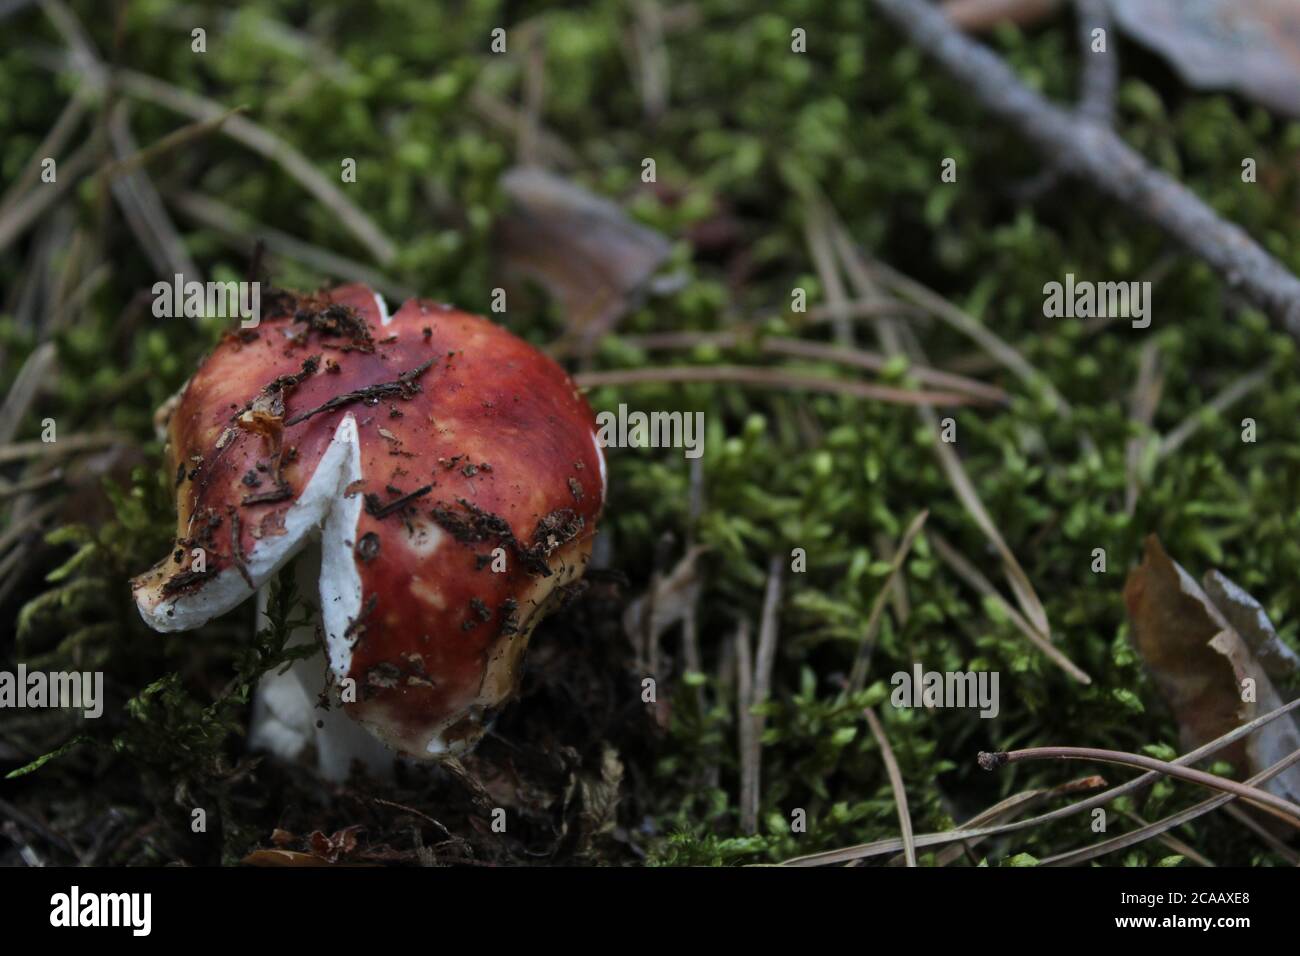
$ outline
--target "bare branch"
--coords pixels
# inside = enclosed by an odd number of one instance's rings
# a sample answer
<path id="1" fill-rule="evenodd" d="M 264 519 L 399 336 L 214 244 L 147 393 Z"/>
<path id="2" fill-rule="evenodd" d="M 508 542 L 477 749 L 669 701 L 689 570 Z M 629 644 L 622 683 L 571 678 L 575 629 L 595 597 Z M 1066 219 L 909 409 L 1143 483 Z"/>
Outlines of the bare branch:
<path id="1" fill-rule="evenodd" d="M 1241 291 L 1248 299 L 1279 320 L 1290 333 L 1300 338 L 1300 280 L 1236 225 L 1222 219 L 1183 184 L 1155 168 L 1111 130 L 1057 106 L 1027 87 L 999 57 L 961 33 L 932 5 L 921 0 L 874 0 L 875 5 L 919 47 L 933 56 L 989 110 L 1015 127 L 1051 160 L 1067 172 L 1087 179 L 1095 187 L 1153 222 L 1213 267 L 1230 287 Z"/>

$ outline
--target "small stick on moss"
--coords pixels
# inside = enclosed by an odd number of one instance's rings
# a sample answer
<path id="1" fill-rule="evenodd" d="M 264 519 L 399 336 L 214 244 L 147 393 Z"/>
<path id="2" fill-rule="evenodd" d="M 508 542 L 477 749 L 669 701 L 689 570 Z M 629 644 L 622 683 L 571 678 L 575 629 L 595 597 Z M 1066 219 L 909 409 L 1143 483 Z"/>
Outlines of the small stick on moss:
<path id="1" fill-rule="evenodd" d="M 885 604 L 894 587 L 894 583 L 909 554 L 916 537 L 920 532 L 929 514 L 924 508 L 912 521 L 905 531 L 895 554 L 889 571 L 872 605 L 863 637 L 850 673 L 849 688 L 850 693 L 856 693 L 863 688 Z"/>
<path id="2" fill-rule="evenodd" d="M 1127 782 L 1075 803 L 1040 815 L 991 827 L 977 828 L 963 828 L 915 836 L 916 846 L 923 847 L 1006 834 L 1060 821 L 1076 814 L 1088 811 L 1154 784 L 1162 775 L 1157 772 L 1148 772 Z M 1300 697 L 1293 701 L 1238 727 L 1219 737 L 1177 758 L 1175 764 L 1181 766 L 1189 765 L 1217 753 L 1267 724 L 1300 708 Z M 869 843 L 810 854 L 784 861 L 781 865 L 806 866 L 830 865 L 900 851 L 904 846 L 899 838 L 890 838 Z"/>
<path id="3" fill-rule="evenodd" d="M 1217 866 L 1214 862 L 1191 846 L 1164 831 L 1154 835 L 1157 840 L 1175 853 L 1183 856 L 1202 867 L 1211 868 Z M 1119 811 L 1125 818 L 1141 827 L 1149 826 L 1148 821 L 1136 813 L 1120 808 Z"/>
<path id="4" fill-rule="evenodd" d="M 683 618 L 682 629 L 682 644 L 685 667 L 688 673 L 701 674 L 703 670 L 698 630 L 698 615 L 699 589 L 692 589 L 688 598 L 689 606 Z M 690 459 L 689 474 L 688 516 L 686 535 L 686 550 L 689 554 L 695 545 L 696 531 L 705 507 L 705 491 L 702 458 Z M 694 694 L 700 713 L 704 713 L 706 708 L 703 684 L 697 684 L 694 688 Z"/>
<path id="5" fill-rule="evenodd" d="M 62 469 L 57 468 L 44 474 L 25 478 L 13 483 L 9 483 L 0 478 L 0 500 L 4 500 L 57 483 L 63 478 Z"/>
<path id="6" fill-rule="evenodd" d="M 1016 348 L 997 335 L 992 329 L 940 294 L 878 260 L 862 263 L 855 246 L 845 237 L 841 244 L 843 253 L 868 272 L 867 278 L 873 279 L 904 299 L 912 302 L 973 341 L 999 364 L 1030 387 L 1042 390 L 1065 418 L 1073 414 L 1073 407 L 1046 375 L 1029 362 Z"/>
<path id="7" fill-rule="evenodd" d="M 927 539 L 937 554 L 954 572 L 979 593 L 994 600 L 1012 623 L 1045 655 L 1074 679 L 1083 684 L 1091 684 L 1091 677 L 1075 664 L 1062 652 L 1041 635 L 1018 610 L 1007 601 L 978 569 L 940 535 L 932 529 L 927 534 Z"/>
<path id="8" fill-rule="evenodd" d="M 579 373 L 573 377 L 579 386 L 587 388 L 655 383 L 695 383 L 751 385 L 792 390 L 839 394 L 903 405 L 930 405 L 967 406 L 987 403 L 968 395 L 946 392 L 913 391 L 858 381 L 792 373 L 780 368 L 749 366 L 720 365 L 716 366 L 673 366 Z"/>
<path id="9" fill-rule="evenodd" d="M 57 441 L 48 442 L 37 440 L 0 445 L 0 464 L 40 457 L 49 458 L 117 445 L 126 445 L 133 441 L 132 437 L 125 433 L 109 431 L 87 433 L 60 436 Z"/>
<path id="10" fill-rule="evenodd" d="M 848 316 L 849 296 L 845 288 L 840 270 L 836 268 L 832 226 L 830 221 L 831 215 L 823 201 L 811 203 L 805 222 L 805 240 L 819 277 L 825 288 L 833 333 L 838 344 L 851 347 L 854 343 L 853 331 Z M 880 321 L 887 321 L 884 316 Z"/>
<path id="11" fill-rule="evenodd" d="M 1128 766 L 1160 773 L 1236 796 L 1275 816 L 1300 830 L 1300 805 L 1282 799 L 1267 791 L 1188 767 L 1137 754 L 1097 748 L 1075 747 L 1040 747 L 1007 752 L 979 752 L 978 763 L 985 770 L 994 770 L 1013 763 L 1034 760 L 1087 760 Z"/>
<path id="12" fill-rule="evenodd" d="M 1157 457 L 1163 459 L 1173 454 L 1203 426 L 1207 419 L 1222 413 L 1237 401 L 1263 386 L 1274 373 L 1271 363 L 1239 377 L 1202 406 L 1197 406 L 1196 410 L 1177 426 L 1165 435 L 1160 442 Z"/>
<path id="13" fill-rule="evenodd" d="M 1089 790 L 1096 790 L 1106 786 L 1106 779 L 1099 775 L 1091 775 L 1061 784 L 1049 789 L 1031 789 L 1011 796 L 967 819 L 960 825 L 962 829 L 971 829 L 1013 818 L 1033 807 L 1053 799 Z M 936 853 L 933 866 L 944 867 L 965 855 L 978 865 L 972 849 L 982 840 L 972 839 L 948 846 Z M 888 866 L 897 866 L 906 861 L 900 853 L 888 861 Z"/>
<path id="14" fill-rule="evenodd" d="M 1300 855 L 1253 818 L 1243 809 L 1234 804 L 1230 803 L 1224 807 L 1224 812 L 1236 820 L 1252 832 L 1266 845 L 1285 860 L 1292 867 L 1300 866 Z"/>
<path id="15" fill-rule="evenodd" d="M 1137 829 L 1097 843 L 1040 860 L 1039 866 L 1073 866 L 1083 864 L 1107 854 L 1121 850 L 1145 841 L 1191 821 L 1222 806 L 1229 812 L 1243 812 L 1230 802 L 1236 798 L 1230 794 L 1224 794 L 1207 800 L 1157 821 L 1144 825 Z M 1300 749 L 1245 781 L 1246 785 L 1257 786 L 1278 775 L 1300 760 Z M 1275 851 L 1285 854 L 1294 852 L 1274 846 Z M 1246 821 L 1257 826 L 1251 818 L 1245 817 Z M 1300 856 L 1293 862 L 1300 863 Z"/>
<path id="16" fill-rule="evenodd" d="M 316 199 L 338 218 L 339 222 L 358 239 L 381 265 L 388 265 L 396 259 L 396 245 L 379 227 L 374 220 L 319 171 L 305 155 L 284 139 L 243 116 L 232 115 L 221 126 L 221 132 L 278 165 Z M 153 76 L 121 68 L 112 75 L 126 94 L 201 121 L 214 120 L 226 114 L 226 108 L 218 103 Z"/>
<path id="17" fill-rule="evenodd" d="M 22 172 L 0 198 L 0 219 L 20 195 L 25 195 L 38 180 L 42 166 L 41 159 L 48 157 L 57 157 L 63 150 L 88 111 L 90 103 L 89 96 L 73 95 L 68 101 L 53 125 L 22 167 Z"/>
<path id="18" fill-rule="evenodd" d="M 255 244 L 254 236 L 265 242 L 268 251 L 303 264 L 318 272 L 344 280 L 368 285 L 392 301 L 401 302 L 418 296 L 416 290 L 396 282 L 383 273 L 347 257 L 308 242 L 262 223 L 205 194 L 185 191 L 167 192 L 166 201 L 184 216 L 216 232 L 226 244 L 247 254 Z"/>
<path id="19" fill-rule="evenodd" d="M 1160 356 L 1158 340 L 1152 338 L 1140 349 L 1138 374 L 1130 398 L 1130 421 L 1135 427 L 1135 435 L 1127 441 L 1125 459 L 1126 488 L 1125 495 L 1125 514 L 1131 518 L 1134 514 L 1143 483 L 1146 449 L 1149 443 L 1156 440 L 1152 433 L 1152 426 L 1163 389 L 1164 376 L 1160 368 Z"/>
<path id="20" fill-rule="evenodd" d="M 888 358 L 877 352 L 794 338 L 774 336 L 755 338 L 754 328 L 743 326 L 737 330 L 724 332 L 700 332 L 694 331 L 655 333 L 639 336 L 620 336 L 615 340 L 622 345 L 649 350 L 682 348 L 691 349 L 701 345 L 712 345 L 725 350 L 749 346 L 766 353 L 829 362 L 875 372 L 885 371 L 889 364 Z M 923 385 L 969 394 L 973 398 L 1005 406 L 1009 401 L 1008 393 L 1000 387 L 952 373 L 910 363 L 906 373 Z M 547 350 L 554 356 L 577 353 L 575 347 L 567 345 L 563 348 L 553 347 Z"/>
<path id="21" fill-rule="evenodd" d="M 785 559 L 781 554 L 773 554 L 770 559 L 761 616 L 752 688 L 752 700 L 747 716 L 752 726 L 748 742 L 752 752 L 746 768 L 750 780 L 748 789 L 749 805 L 743 808 L 752 827 L 747 832 L 756 832 L 761 788 L 762 740 L 766 721 L 765 715 L 752 713 L 753 709 L 762 706 L 769 698 L 779 631 L 778 616 L 783 594 Z"/>
<path id="22" fill-rule="evenodd" d="M 106 179 L 113 179 L 132 172 L 177 149 L 217 131 L 231 116 L 247 112 L 248 106 L 240 105 L 212 118 L 193 122 L 180 127 L 151 144 L 125 157 L 111 161 L 100 168 L 97 175 Z"/>
<path id="23" fill-rule="evenodd" d="M 872 733 L 880 749 L 881 753 L 894 795 L 907 867 L 917 867 L 915 843 L 906 795 L 899 767 L 882 725 L 872 709 L 868 707 L 863 712 Z"/>
<path id="24" fill-rule="evenodd" d="M 441 831 L 447 838 L 453 838 L 453 834 L 444 824 L 417 809 L 398 802 L 376 797 L 367 798 L 374 804 L 393 808 L 424 820 Z M 363 795 L 361 799 L 367 799 Z"/>

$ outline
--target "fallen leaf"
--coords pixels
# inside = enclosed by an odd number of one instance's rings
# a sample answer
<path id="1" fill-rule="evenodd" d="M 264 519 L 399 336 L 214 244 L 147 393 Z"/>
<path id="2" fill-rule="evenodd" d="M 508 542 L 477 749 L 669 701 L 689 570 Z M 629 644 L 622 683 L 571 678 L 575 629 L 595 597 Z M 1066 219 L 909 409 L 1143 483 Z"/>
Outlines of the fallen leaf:
<path id="1" fill-rule="evenodd" d="M 1178 723 L 1182 748 L 1188 751 L 1284 704 L 1261 664 L 1221 611 L 1210 600 L 1193 578 L 1166 554 L 1157 536 L 1147 537 L 1143 563 L 1129 574 L 1124 591 L 1134 644 Z M 1276 720 L 1221 753 L 1243 777 L 1257 773 L 1300 748 L 1300 729 L 1291 718 Z M 1300 767 L 1293 767 L 1262 785 L 1277 796 L 1300 801 Z M 1254 681 L 1254 700 L 1243 701 L 1243 681 Z"/>
<path id="2" fill-rule="evenodd" d="M 1300 5 L 1293 0 L 1110 0 L 1110 6 L 1119 25 L 1130 37 L 1164 56 L 1188 85 L 1200 89 L 1230 89 L 1281 113 L 1300 118 Z"/>
<path id="3" fill-rule="evenodd" d="M 1217 570 L 1212 570 L 1203 577 L 1202 583 L 1209 598 L 1243 639 L 1270 678 L 1276 681 L 1286 680 L 1300 671 L 1300 656 L 1282 641 L 1261 605 L 1241 587 Z"/>
<path id="4" fill-rule="evenodd" d="M 327 836 L 322 831 L 314 831 L 309 835 L 308 842 L 313 852 L 332 864 L 353 854 L 358 847 L 358 835 L 362 828 L 358 825 L 352 825 Z"/>
<path id="5" fill-rule="evenodd" d="M 494 242 L 506 279 L 535 281 L 560 304 L 570 331 L 588 339 L 609 329 L 634 305 L 638 292 L 667 260 L 672 246 L 664 236 L 632 221 L 617 204 L 591 193 L 563 178 L 537 168 L 522 167 L 509 170 L 501 181 L 509 206 L 497 225 Z"/>

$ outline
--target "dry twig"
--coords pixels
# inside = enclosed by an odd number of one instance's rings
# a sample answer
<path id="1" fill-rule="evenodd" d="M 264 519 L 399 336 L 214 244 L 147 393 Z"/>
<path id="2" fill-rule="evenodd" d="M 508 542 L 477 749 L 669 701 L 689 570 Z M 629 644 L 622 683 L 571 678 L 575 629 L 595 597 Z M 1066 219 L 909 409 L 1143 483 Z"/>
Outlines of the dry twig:
<path id="1" fill-rule="evenodd" d="M 1222 219 L 1183 184 L 1153 167 L 1111 129 L 1057 106 L 1023 84 L 1007 64 L 988 49 L 964 36 L 937 8 L 922 0 L 874 0 L 875 5 L 915 44 L 936 59 L 989 110 L 1009 123 L 1064 171 L 1088 180 L 1093 186 L 1149 219 L 1214 268 L 1230 288 L 1239 289 L 1248 299 L 1278 319 L 1290 333 L 1300 338 L 1300 280 L 1236 225 Z"/>
<path id="2" fill-rule="evenodd" d="M 917 862 L 910 813 L 900 771 L 897 762 L 884 731 L 883 727 L 871 708 L 864 708 L 864 715 L 880 750 L 895 800 L 906 862 L 908 867 L 917 867 Z"/>

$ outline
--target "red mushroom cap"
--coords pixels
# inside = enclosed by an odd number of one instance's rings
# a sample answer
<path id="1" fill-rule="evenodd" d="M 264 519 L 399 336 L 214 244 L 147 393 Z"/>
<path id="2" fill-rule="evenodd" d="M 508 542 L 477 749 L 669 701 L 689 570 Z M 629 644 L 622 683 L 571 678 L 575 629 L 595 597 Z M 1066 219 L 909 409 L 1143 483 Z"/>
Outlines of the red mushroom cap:
<path id="1" fill-rule="evenodd" d="M 355 701 L 343 700 L 349 714 L 402 753 L 425 758 L 462 751 L 480 737 L 487 716 L 514 692 L 530 631 L 585 568 L 605 493 L 605 467 L 589 406 L 565 371 L 533 347 L 483 318 L 423 300 L 410 300 L 391 318 L 377 295 L 362 285 L 309 296 L 275 295 L 259 328 L 225 337 L 174 402 L 167 426 L 177 485 L 178 539 L 173 554 L 132 583 L 142 617 L 158 631 L 195 628 L 243 601 L 319 532 L 321 544 L 320 604 L 329 674 L 338 687 L 355 680 Z M 202 566 L 191 559 L 202 548 Z"/>

